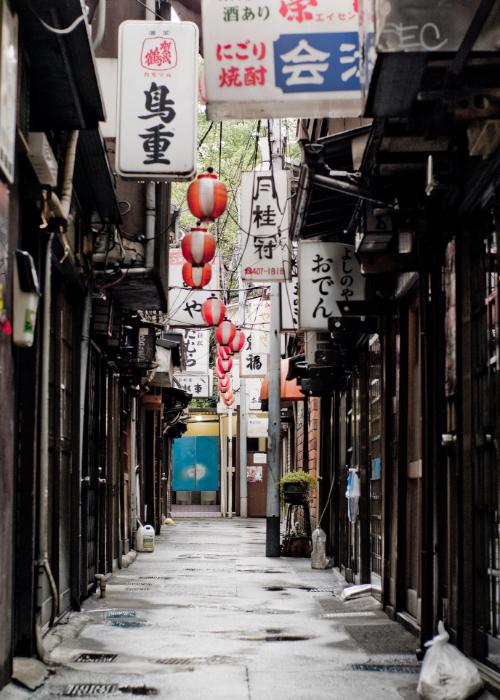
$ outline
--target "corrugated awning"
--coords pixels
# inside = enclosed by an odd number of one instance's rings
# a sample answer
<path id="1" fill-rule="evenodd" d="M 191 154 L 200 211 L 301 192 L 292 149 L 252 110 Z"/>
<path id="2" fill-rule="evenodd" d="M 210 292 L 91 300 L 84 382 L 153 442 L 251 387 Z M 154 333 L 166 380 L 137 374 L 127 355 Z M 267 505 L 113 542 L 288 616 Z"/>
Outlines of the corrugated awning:
<path id="1" fill-rule="evenodd" d="M 313 181 L 314 174 L 322 174 L 330 170 L 352 173 L 356 170 L 353 153 L 353 140 L 368 137 L 371 127 L 367 125 L 318 139 L 316 143 L 309 145 L 313 156 L 307 158 L 308 162 L 301 166 L 296 205 L 291 228 L 292 238 L 330 237 L 336 240 L 341 239 L 349 227 L 353 215 L 359 201 L 353 192 L 349 194 L 324 187 Z"/>
<path id="2" fill-rule="evenodd" d="M 43 26 L 40 19 L 48 25 L 59 29 L 67 27 L 82 14 L 81 0 L 60 0 L 56 3 L 51 0 L 15 0 L 14 9 L 19 14 L 21 39 L 29 58 L 30 92 L 31 103 L 30 116 L 30 130 L 45 131 L 50 129 L 75 130 L 97 128 L 98 122 L 106 119 L 89 35 L 86 22 L 82 21 L 68 34 L 57 34 Z"/>
<path id="3" fill-rule="evenodd" d="M 301 401 L 305 398 L 296 379 L 287 379 L 289 368 L 290 357 L 285 359 L 281 360 L 280 381 L 281 384 L 280 397 L 282 401 Z M 263 380 L 261 387 L 260 396 L 260 401 L 268 401 L 269 397 L 269 374 Z"/>

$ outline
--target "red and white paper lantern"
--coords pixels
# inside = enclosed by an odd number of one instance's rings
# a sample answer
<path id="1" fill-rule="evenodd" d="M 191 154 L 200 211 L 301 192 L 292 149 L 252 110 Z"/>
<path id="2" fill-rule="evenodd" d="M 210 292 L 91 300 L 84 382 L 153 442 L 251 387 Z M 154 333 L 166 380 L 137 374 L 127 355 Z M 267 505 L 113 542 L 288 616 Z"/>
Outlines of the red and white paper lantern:
<path id="1" fill-rule="evenodd" d="M 190 232 L 185 235 L 181 242 L 182 253 L 185 259 L 190 263 L 196 266 L 202 266 L 214 259 L 216 243 L 215 238 L 206 228 L 191 228 Z"/>
<path id="2" fill-rule="evenodd" d="M 224 183 L 220 181 L 215 173 L 209 168 L 207 173 L 200 174 L 195 181 L 190 184 L 187 193 L 187 198 L 188 206 L 193 216 L 201 221 L 213 221 L 219 217 L 225 210 L 227 203 L 227 189 Z"/>
<path id="3" fill-rule="evenodd" d="M 216 337 L 219 344 L 223 346 L 229 346 L 234 337 L 236 332 L 236 328 L 232 322 L 228 320 L 224 320 L 217 326 L 216 331 Z"/>
<path id="4" fill-rule="evenodd" d="M 232 360 L 230 357 L 225 360 L 221 359 L 222 358 L 217 358 L 216 363 L 216 368 L 220 370 L 222 372 L 227 373 L 231 371 L 233 364 Z"/>
<path id="5" fill-rule="evenodd" d="M 231 406 L 234 402 L 235 398 L 233 393 L 232 392 L 228 392 L 222 396 L 224 402 L 227 406 Z"/>
<path id="6" fill-rule="evenodd" d="M 242 350 L 245 340 L 245 335 L 243 331 L 237 329 L 234 336 L 233 340 L 229 343 L 229 347 L 233 353 L 238 353 Z"/>
<path id="7" fill-rule="evenodd" d="M 218 388 L 220 393 L 223 394 L 227 393 L 230 390 L 231 386 L 231 379 L 229 375 L 226 375 L 224 379 L 219 379 L 218 382 Z"/>
<path id="8" fill-rule="evenodd" d="M 191 263 L 187 262 L 183 265 L 182 272 L 182 276 L 185 283 L 190 287 L 197 289 L 201 289 L 209 283 L 212 275 L 212 269 L 210 264 L 206 264 L 203 266 L 193 266 Z"/>
<path id="9" fill-rule="evenodd" d="M 216 375 L 219 380 L 224 379 L 228 376 L 226 371 L 225 371 L 221 369 L 216 365 L 216 370 L 215 368 Z"/>
<path id="10" fill-rule="evenodd" d="M 225 314 L 225 304 L 217 298 L 213 297 L 206 300 L 202 305 L 201 313 L 205 323 L 209 326 L 218 326 L 223 319 Z"/>
<path id="11" fill-rule="evenodd" d="M 228 359 L 231 355 L 232 354 L 229 348 L 229 346 L 224 346 L 218 345 L 217 348 L 217 356 L 222 359 L 224 360 Z"/>

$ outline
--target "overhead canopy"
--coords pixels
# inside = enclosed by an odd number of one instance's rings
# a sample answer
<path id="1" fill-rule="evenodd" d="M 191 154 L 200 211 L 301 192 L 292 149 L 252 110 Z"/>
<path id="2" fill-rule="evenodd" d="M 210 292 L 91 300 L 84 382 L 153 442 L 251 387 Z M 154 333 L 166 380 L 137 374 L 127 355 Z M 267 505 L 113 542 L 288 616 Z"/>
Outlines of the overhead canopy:
<path id="1" fill-rule="evenodd" d="M 280 391 L 280 397 L 282 401 L 297 401 L 304 400 L 304 396 L 296 379 L 287 380 L 287 376 L 289 369 L 290 358 L 288 358 L 281 360 L 280 381 L 281 390 Z M 263 380 L 261 387 L 260 396 L 260 401 L 268 401 L 269 397 L 269 374 Z"/>

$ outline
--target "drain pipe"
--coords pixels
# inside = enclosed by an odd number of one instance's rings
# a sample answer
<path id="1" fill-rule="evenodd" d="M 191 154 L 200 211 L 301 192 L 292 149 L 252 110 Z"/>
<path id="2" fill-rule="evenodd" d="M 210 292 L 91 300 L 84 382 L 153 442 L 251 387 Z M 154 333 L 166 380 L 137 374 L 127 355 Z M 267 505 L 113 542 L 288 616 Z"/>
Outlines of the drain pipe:
<path id="1" fill-rule="evenodd" d="M 52 603 L 50 626 L 53 626 L 55 619 L 59 612 L 59 594 L 55 580 L 51 570 L 48 553 L 49 487 L 49 392 L 50 370 L 51 310 L 52 245 L 55 234 L 52 230 L 49 235 L 46 248 L 43 305 L 43 323 L 41 356 L 41 398 L 39 475 L 38 514 L 38 559 L 36 563 L 36 572 L 37 580 L 35 629 L 37 652 L 42 661 L 47 660 L 47 654 L 43 646 L 42 631 L 44 592 L 43 583 L 46 575 L 51 589 Z M 61 201 L 54 193 L 46 200 L 54 216 L 67 223 L 71 204 L 72 186 L 78 136 L 78 131 L 73 131 L 67 146 Z"/>
<path id="2" fill-rule="evenodd" d="M 145 245 L 145 266 L 147 270 L 151 270 L 154 265 L 154 253 L 156 212 L 156 186 L 154 182 L 148 182 L 146 186 L 145 205 L 146 203 L 145 218 L 145 234 L 146 238 Z"/>

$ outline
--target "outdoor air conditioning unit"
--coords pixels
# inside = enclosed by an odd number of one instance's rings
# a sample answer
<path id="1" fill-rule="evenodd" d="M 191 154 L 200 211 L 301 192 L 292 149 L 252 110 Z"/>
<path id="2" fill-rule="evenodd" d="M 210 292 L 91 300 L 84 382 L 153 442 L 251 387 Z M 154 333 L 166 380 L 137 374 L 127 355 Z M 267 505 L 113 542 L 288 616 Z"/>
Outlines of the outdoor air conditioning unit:
<path id="1" fill-rule="evenodd" d="M 321 363 L 321 357 L 323 354 L 331 349 L 331 338 L 329 332 L 319 332 L 309 331 L 305 333 L 305 358 L 308 366 L 313 366 Z"/>

